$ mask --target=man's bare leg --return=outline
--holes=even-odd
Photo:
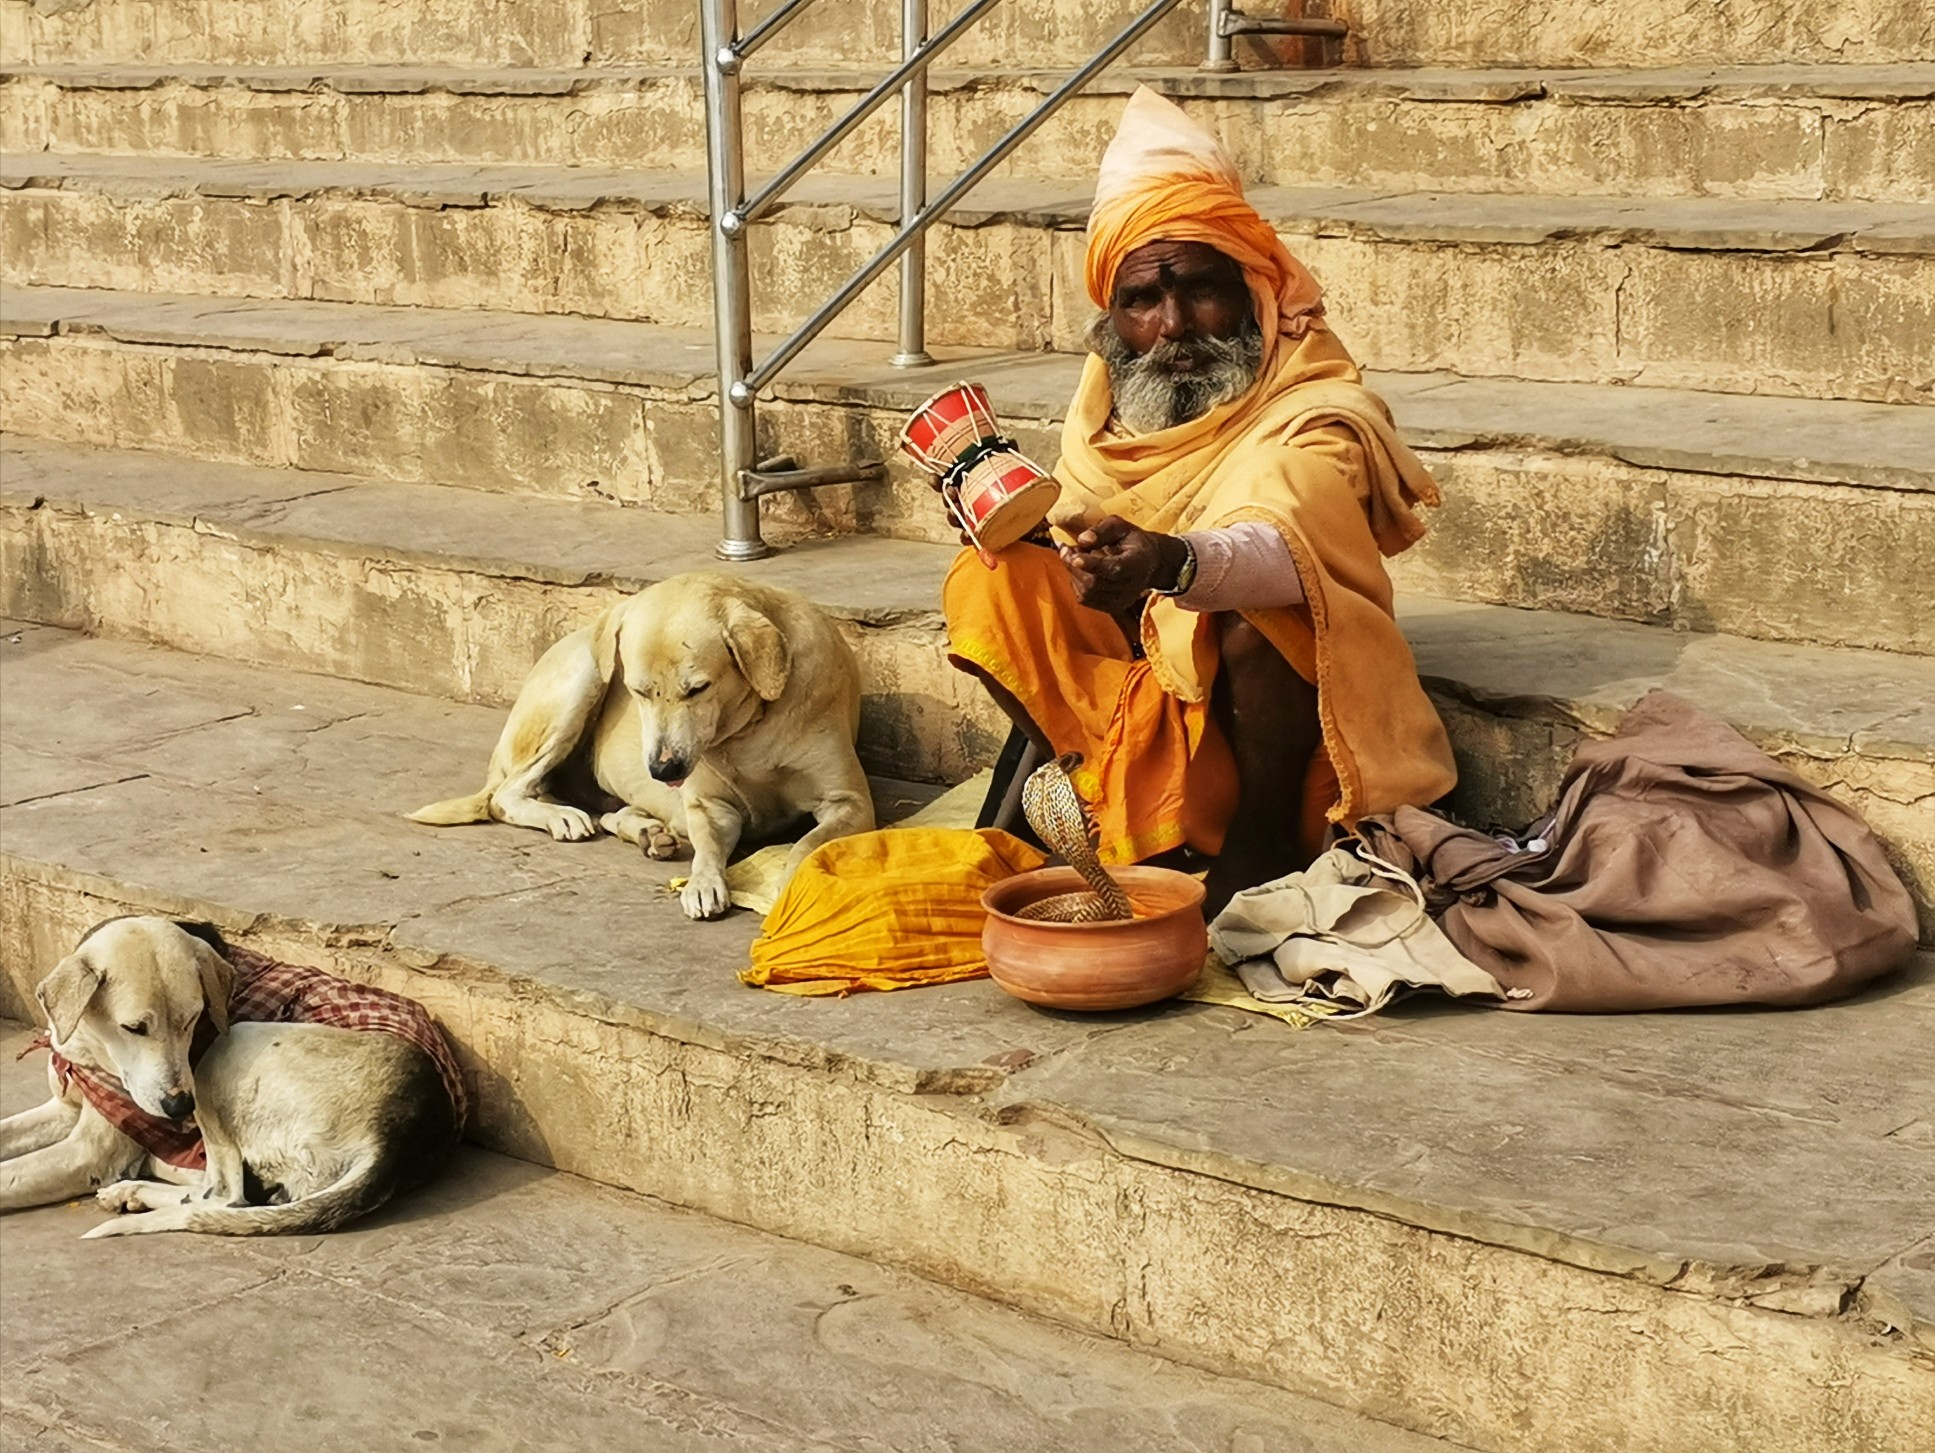
[[[1220,853],[1207,874],[1205,912],[1211,918],[1238,892],[1308,866],[1309,858],[1301,843],[1303,792],[1310,761],[1322,741],[1315,686],[1303,679],[1266,637],[1237,612],[1216,615],[1222,661],[1211,703],[1235,756],[1239,802]]]

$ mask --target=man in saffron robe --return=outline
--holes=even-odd
[[[1450,747],[1392,613],[1392,586],[1381,562],[1425,533],[1413,506],[1438,503],[1438,490],[1323,319],[1319,286],[1244,198],[1240,179],[1220,142],[1146,87],[1135,92],[1101,166],[1086,253],[1086,288],[1098,309],[1085,370],[1065,423],[1051,545],[1011,545],[990,572],[971,550],[957,558],[943,590],[953,663],[976,676],[1044,754],[1081,753],[1076,782],[1094,812],[1104,862],[1139,862],[1185,846],[1215,857],[1206,882],[1212,915],[1235,893],[1307,865],[1331,824],[1436,799],[1456,780]]]

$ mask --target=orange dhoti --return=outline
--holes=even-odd
[[[1098,852],[1105,863],[1132,863],[1183,844],[1211,855],[1219,851],[1239,798],[1234,756],[1210,709],[1210,690],[1188,702],[1164,689],[1146,660],[1137,658],[1113,617],[1078,604],[1067,569],[1053,549],[1023,544],[1003,551],[991,572],[970,549],[956,558],[943,588],[953,664],[982,672],[1015,696],[1058,753],[1078,752],[1084,761],[1073,777],[1098,826]],[[1337,800],[1337,778],[1320,749],[1306,781],[1304,821],[1283,824],[1314,851],[1324,840],[1327,812]],[[1208,689],[1217,663],[1211,654],[1202,680]]]

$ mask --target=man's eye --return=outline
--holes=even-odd
[[[144,1037],[149,1033],[148,1025],[144,1022],[121,1025],[124,1032],[137,1037]]]
[[[700,682],[689,686],[682,692],[682,699],[693,699],[708,689],[710,682]]]

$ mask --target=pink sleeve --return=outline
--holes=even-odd
[[[1204,612],[1281,607],[1299,604],[1306,598],[1289,549],[1278,530],[1262,521],[1246,521],[1228,527],[1184,534],[1197,556],[1197,571],[1190,589],[1176,600],[1185,609]]]

